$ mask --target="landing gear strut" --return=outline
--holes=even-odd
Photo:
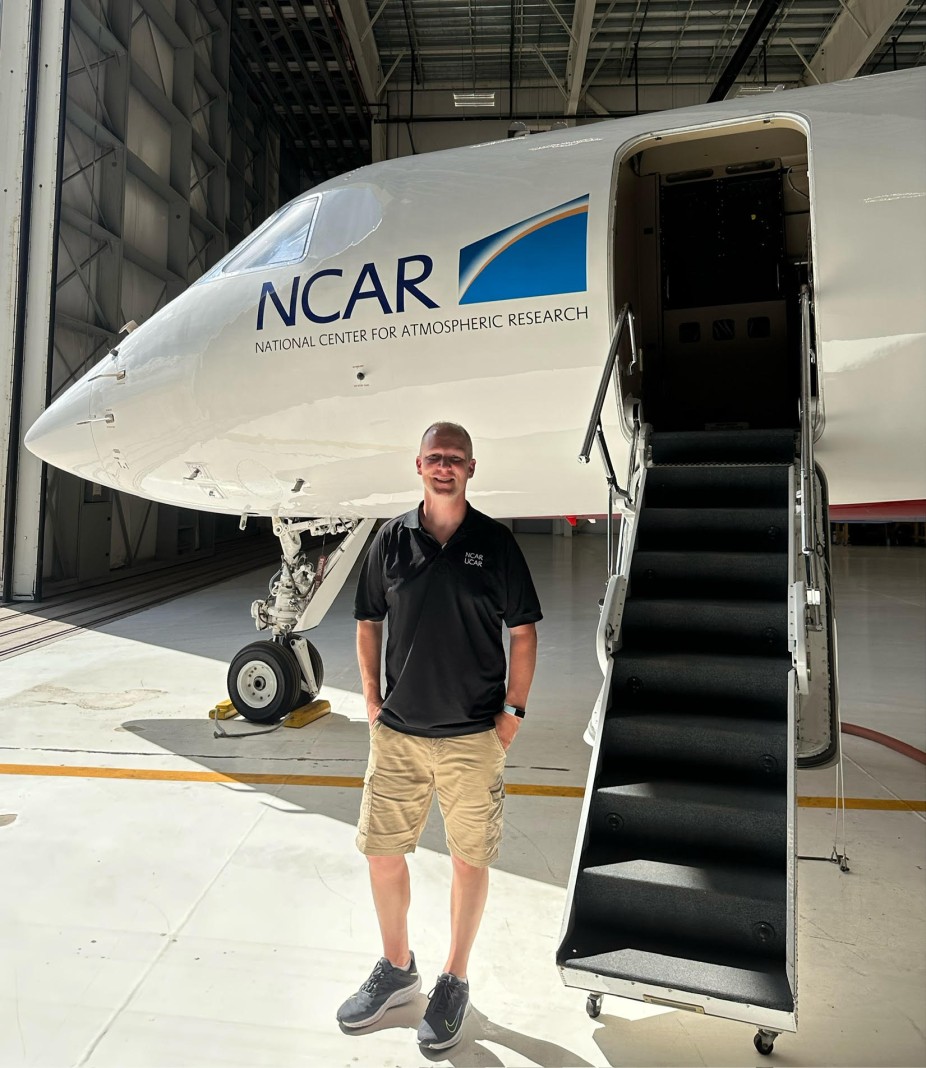
[[[281,541],[282,555],[280,569],[271,579],[268,597],[252,603],[251,612],[258,630],[271,630],[271,639],[252,643],[241,649],[231,661],[227,678],[229,696],[236,710],[249,721],[263,724],[276,723],[297,707],[314,699],[321,689],[324,672],[321,656],[313,645],[295,632],[308,630],[318,625],[344,584],[354,562],[362,550],[375,520],[320,519],[295,521],[273,517],[273,531]],[[346,535],[329,555],[320,557],[315,565],[306,557],[301,545],[302,532],[313,534]]]

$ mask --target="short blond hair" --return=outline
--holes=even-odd
[[[468,461],[473,458],[473,443],[470,434],[462,425],[447,421],[440,421],[432,424],[426,429],[421,438],[421,446],[431,433],[451,434],[457,437],[465,447]]]

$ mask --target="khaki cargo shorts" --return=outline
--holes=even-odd
[[[371,729],[370,756],[364,784],[356,846],[367,856],[393,856],[414,852],[436,792],[444,822],[447,844],[451,854],[476,867],[487,867],[497,859],[503,824],[505,750],[494,728],[476,734],[439,738],[418,737],[395,731],[376,720]]]

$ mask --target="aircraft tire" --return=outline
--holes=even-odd
[[[250,722],[265,724],[278,722],[296,706],[301,694],[301,673],[295,657],[289,648],[271,641],[257,641],[241,649],[232,660],[228,670],[227,681],[229,697],[236,710]]]

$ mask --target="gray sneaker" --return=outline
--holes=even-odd
[[[456,1044],[461,1039],[463,1021],[469,1010],[469,989],[468,982],[448,973],[441,973],[434,988],[429,995],[429,1004],[417,1033],[417,1040],[421,1046],[434,1050],[444,1049]]]
[[[409,969],[396,968],[385,957],[379,960],[368,978],[361,986],[358,991],[344,1002],[337,1011],[337,1019],[342,1026],[349,1028],[359,1028],[375,1023],[390,1009],[413,1000],[421,987],[420,975],[417,970],[414,954],[412,954]]]

